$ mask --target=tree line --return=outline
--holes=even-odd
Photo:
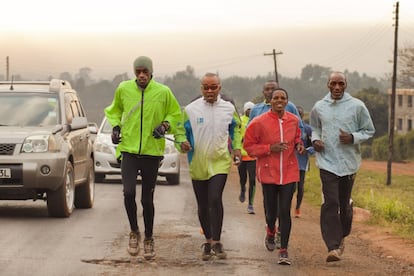
[[[373,119],[376,130],[374,138],[362,147],[363,156],[380,160],[386,158],[383,156],[386,151],[388,135],[388,112],[389,108],[387,91],[391,88],[391,74],[386,75],[382,78],[376,78],[356,72],[344,71],[348,83],[347,92],[363,101],[366,105]],[[103,109],[111,103],[116,88],[120,82],[134,77],[132,72],[115,75],[112,80],[95,80],[91,77],[92,69],[88,67],[83,67],[74,75],[68,72],[63,72],[56,76],[49,76],[48,80],[56,77],[69,81],[79,93],[90,121],[100,123],[104,115]],[[298,106],[302,106],[306,112],[310,111],[315,102],[323,97],[329,92],[326,85],[328,77],[332,70],[330,67],[326,67],[315,64],[308,64],[302,69],[299,77],[292,78],[286,77],[282,74],[278,75],[279,85],[288,91],[289,99]],[[276,79],[272,72],[264,76],[245,77],[235,76],[222,78],[222,93],[233,100],[238,110],[242,111],[243,104],[247,101],[252,101],[256,103],[263,101],[262,90],[263,85],[266,81]],[[155,76],[156,80],[169,86],[182,106],[186,105],[192,100],[200,95],[200,79],[204,72],[197,75],[194,68],[189,65],[183,70],[177,72],[170,76],[161,77]],[[398,61],[397,88],[414,88],[414,44],[399,50]],[[396,149],[396,159],[403,160],[414,156],[410,149],[413,143],[413,132],[401,137],[397,136]],[[19,75],[14,75],[13,79],[17,81],[26,79]],[[5,80],[5,76],[0,74],[0,80]],[[308,119],[307,113],[304,121]]]
[[[103,117],[103,109],[111,103],[116,88],[121,81],[132,78],[132,73],[124,73],[117,75],[111,80],[103,80],[95,81],[91,79],[91,69],[83,68],[73,77],[67,72],[60,74],[59,78],[69,80],[79,93],[90,120],[99,124]],[[388,121],[388,97],[386,92],[390,85],[389,79],[378,79],[356,72],[346,72],[348,83],[348,92],[364,101],[369,109],[377,129],[376,137],[387,133]],[[294,78],[279,76],[279,85],[289,92],[289,99],[297,105],[303,107],[305,111],[309,112],[315,102],[323,97],[329,92],[326,85],[331,68],[310,64],[303,67],[300,77]],[[222,93],[228,97],[232,98],[238,110],[242,112],[243,105],[247,100],[256,103],[263,101],[262,90],[263,85],[266,81],[276,78],[270,73],[265,76],[247,77],[233,76],[221,79],[222,83]],[[170,87],[180,104],[184,106],[201,94],[200,87],[200,76],[197,76],[192,66],[187,66],[185,70],[179,71],[170,76],[155,79]]]
[[[115,75],[112,80],[95,80],[91,77],[92,69],[88,67],[83,67],[74,75],[68,72],[63,72],[58,76],[49,76],[49,79],[56,77],[68,80],[79,93],[88,114],[89,120],[100,123],[103,117],[103,109],[111,103],[115,89],[121,81],[135,77],[132,72]],[[391,74],[378,79],[367,75],[345,70],[348,84],[347,92],[363,100],[367,106],[370,112],[377,130],[375,137],[381,136],[387,133],[388,127],[388,99],[387,90],[391,88]],[[315,102],[323,97],[329,92],[326,85],[328,77],[333,69],[315,64],[309,64],[302,68],[300,76],[293,78],[286,77],[282,74],[278,74],[279,85],[288,91],[289,99],[298,106],[302,106],[306,112],[309,112]],[[245,77],[235,76],[222,78],[222,93],[228,97],[232,98],[238,110],[242,111],[243,104],[247,101],[252,101],[256,103],[263,101],[262,90],[263,84],[267,81],[275,78],[272,72],[264,76]],[[200,95],[200,77],[205,71],[197,75],[194,68],[189,65],[184,70],[178,71],[170,76],[159,77],[155,75],[155,79],[169,86],[182,106],[186,105],[193,99]],[[414,88],[414,45],[399,50],[399,67],[397,88]],[[25,80],[21,75],[14,75],[14,80]],[[4,76],[0,74],[0,80],[4,80]]]

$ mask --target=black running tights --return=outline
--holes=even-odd
[[[192,180],[193,187],[198,205],[198,217],[206,239],[211,239],[215,241],[220,241],[223,221],[223,209],[222,196],[227,178],[227,174],[218,174],[207,180]]]
[[[145,229],[145,238],[151,238],[153,234],[154,212],[154,204],[153,202],[155,185],[157,177],[159,164],[161,158],[153,156],[141,156],[134,154],[124,152],[122,155],[121,170],[122,168],[122,178],[124,198],[124,203],[130,225],[131,231],[138,231],[137,217],[136,192],[137,177],[139,173],[142,179],[141,190],[141,203],[143,210],[143,214]]]

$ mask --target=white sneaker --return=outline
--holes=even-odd
[[[341,259],[340,256],[340,251],[339,249],[335,249],[330,251],[329,251],[328,255],[326,259],[326,262],[332,262],[339,261]]]
[[[144,253],[143,255],[146,260],[149,260],[155,257],[154,245],[154,241],[153,238],[148,238],[150,239],[145,238],[147,239],[144,239]]]
[[[131,231],[129,235],[129,241],[127,250],[128,252],[131,256],[135,256],[139,254],[140,248],[139,246],[140,236],[139,232],[135,232]]]

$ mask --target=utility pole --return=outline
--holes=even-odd
[[[388,152],[387,169],[387,177],[386,184],[391,186],[391,174],[393,155],[394,128],[395,126],[395,109],[396,87],[397,66],[398,50],[398,31],[399,9],[399,3],[397,0],[396,4],[395,17],[395,23],[394,46],[393,68],[392,83],[392,88],[390,108],[390,113],[389,136]]]
[[[10,80],[9,79],[9,56],[7,56],[6,59],[6,81]]]
[[[275,75],[275,79],[278,84],[278,79],[277,62],[277,55],[283,54],[283,52],[276,52],[274,48],[272,52],[273,53],[264,53],[264,56],[272,55],[274,60],[274,65]]]

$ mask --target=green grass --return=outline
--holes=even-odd
[[[366,223],[376,225],[389,227],[393,233],[406,238],[414,239],[414,177],[410,176],[392,174],[392,185],[386,185],[386,172],[370,171],[361,169],[357,174],[353,190],[352,197],[355,206],[362,208],[367,209],[371,212],[371,219]],[[307,202],[316,206],[320,206],[321,202],[321,188],[319,176],[319,171],[315,164],[314,158],[311,158],[311,162],[310,171],[307,172],[305,183],[305,193],[304,197]]]

